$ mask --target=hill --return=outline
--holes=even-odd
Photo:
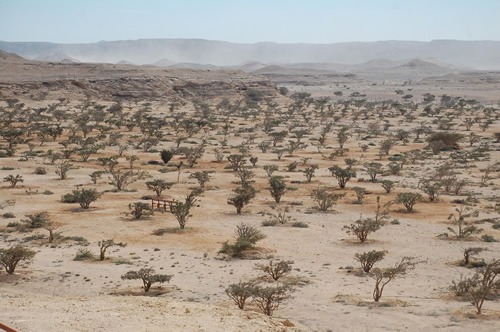
[[[405,61],[416,58],[423,59],[431,59],[436,63],[444,63],[461,67],[470,67],[476,69],[500,69],[500,41],[476,41],[436,40],[428,42],[404,41],[356,42],[325,44],[285,44],[266,42],[245,44],[197,39],[141,39],[137,40],[107,41],[84,44],[62,44],[38,42],[8,42],[0,41],[0,49],[31,59],[47,56],[59,52],[84,62],[116,63],[123,60],[139,64],[154,64],[159,59],[166,58],[175,63],[186,63],[209,64],[220,66],[236,66],[246,61],[268,64],[313,63],[328,63],[357,64],[376,59],[385,59],[391,61]]]

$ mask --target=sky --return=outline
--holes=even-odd
[[[481,40],[500,40],[500,0],[494,0],[188,0],[0,0],[0,41],[40,41],[60,43],[90,43],[105,40],[130,40],[148,38],[194,38],[245,43],[266,41],[284,43],[330,43],[356,41],[400,40],[427,41],[438,39]]]

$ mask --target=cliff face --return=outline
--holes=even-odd
[[[110,100],[119,99],[129,99],[156,100],[176,96],[184,98],[198,98],[215,99],[223,97],[230,98],[242,97],[248,89],[259,90],[263,96],[274,96],[277,92],[275,85],[262,76],[249,75],[241,71],[217,70],[163,69],[155,67],[150,67],[123,65],[39,62],[28,60],[13,56],[6,56],[0,59],[0,64],[2,68],[0,72],[0,93],[2,97],[13,98],[23,96],[37,99],[62,97],[71,98],[91,97]]]

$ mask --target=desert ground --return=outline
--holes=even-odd
[[[227,71],[170,70],[119,65],[38,63],[3,54],[0,64],[0,172],[1,184],[0,252],[19,245],[35,252],[31,260],[21,261],[13,273],[0,272],[0,322],[18,331],[416,331],[492,331],[500,329],[499,275],[485,297],[481,315],[470,302],[471,295],[458,296],[449,287],[463,278],[481,277],[490,264],[498,274],[500,229],[499,86],[496,73],[484,73],[491,81],[480,79],[479,74],[407,81],[341,77],[298,78]],[[242,281],[270,288],[287,287],[287,296],[271,316],[265,315],[252,297],[241,311],[226,293],[227,288]],[[139,201],[149,206],[156,194],[146,183],[157,179],[169,184],[160,197],[189,207],[184,230],[174,213],[155,206],[153,214],[134,219],[129,206]],[[237,226],[245,225],[266,236],[246,250],[220,252],[226,242],[234,243]],[[141,280],[123,280],[122,275],[143,268],[153,268],[157,274],[172,275],[170,282],[152,284],[150,292],[144,292]],[[377,274],[389,273],[406,256],[411,264],[387,284],[378,303],[372,298]],[[387,253],[369,272],[364,272],[354,255],[375,250]],[[87,190],[99,193],[87,208],[64,201],[64,195]],[[276,282],[257,265],[288,261],[291,269]],[[345,228],[381,217],[380,221],[363,242]],[[244,203],[240,214],[230,201],[249,186],[257,192]],[[335,167],[355,173],[342,189],[329,168]],[[269,189],[272,178],[286,185],[280,201],[276,202]],[[406,192],[420,195],[410,212],[397,198]],[[98,259],[100,244],[107,240],[123,244],[110,246],[103,261]],[[462,209],[461,226],[471,232],[458,235],[457,210]],[[464,250],[481,247],[465,265]],[[118,189],[115,176],[127,174],[125,184]],[[322,211],[318,204],[328,197],[334,201]],[[172,151],[172,158],[165,164],[160,151]],[[37,225],[28,221],[41,212],[44,219]],[[69,164],[64,180],[55,170]],[[202,191],[196,177],[209,176]],[[86,259],[74,260],[81,251],[87,251]],[[185,197],[191,193],[197,197],[189,205]],[[368,173],[380,164],[373,180]],[[381,184],[393,184],[388,193]],[[49,242],[49,229],[56,235]]]

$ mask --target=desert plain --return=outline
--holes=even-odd
[[[270,68],[255,71],[171,69],[126,65],[35,62],[3,52],[0,58],[0,170],[1,186],[0,249],[19,245],[35,252],[31,260],[21,261],[12,274],[0,271],[0,322],[18,331],[465,331],[494,331],[500,329],[499,287],[489,291],[479,315],[467,296],[458,296],[449,286],[483,271],[500,259],[500,135],[500,75],[495,71],[420,77],[405,81],[405,74],[419,71],[415,67],[386,79],[378,73],[351,76]],[[263,314],[251,297],[241,311],[226,293],[228,287],[241,281],[272,288],[288,285],[288,295],[270,317]],[[134,218],[129,205],[140,202],[149,206],[156,193],[145,183],[156,180],[170,184],[161,194],[162,199],[182,204],[190,193],[196,193],[182,230],[174,213],[154,205],[153,214]],[[234,243],[236,229],[243,224],[266,236],[245,251],[220,253],[225,243]],[[386,284],[381,298],[374,302],[375,275],[395,266],[406,256],[415,264]],[[141,281],[122,279],[127,272],[151,267],[159,274],[172,275],[170,282],[153,283],[149,292],[144,292]],[[363,272],[354,255],[375,250],[385,252],[384,259],[375,263],[371,272]],[[86,208],[64,201],[65,194],[91,189],[99,194]],[[288,261],[292,269],[276,282],[256,266]],[[381,222],[362,243],[349,227],[383,215]],[[245,185],[256,191],[236,212],[234,199]],[[286,186],[278,203],[269,191],[272,177]],[[342,189],[333,170],[335,166],[352,174]],[[419,196],[410,212],[401,202],[404,192]],[[110,246],[103,261],[99,259],[100,243],[108,240],[120,245]],[[464,251],[469,248],[482,248],[464,264]],[[28,221],[41,212],[45,218],[38,228]],[[457,235],[459,216],[470,232]],[[126,183],[118,189],[114,175],[127,175]],[[55,171],[65,163],[69,165],[64,179]],[[166,164],[160,155],[163,150],[173,153]],[[202,191],[197,177],[208,176]],[[325,196],[334,201],[322,211]],[[84,251],[88,255],[82,260],[74,259]],[[49,241],[50,228],[55,238]]]

